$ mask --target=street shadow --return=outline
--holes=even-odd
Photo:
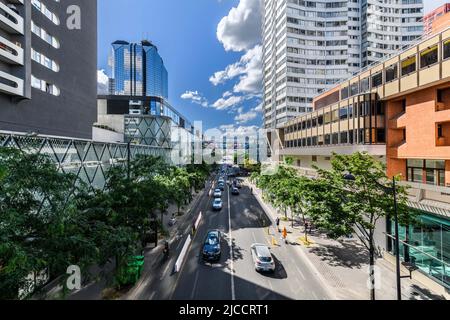
[[[409,299],[410,300],[422,300],[418,298],[422,297],[420,296],[425,296],[430,299],[433,300],[446,300],[444,296],[436,294],[429,290],[425,288],[420,287],[414,284],[411,287],[412,293]]]
[[[272,254],[275,264],[275,271],[273,272],[258,272],[261,274],[269,278],[282,280],[287,278],[287,273],[283,265],[279,259],[273,254]]]
[[[351,243],[339,242],[340,246],[332,245],[321,245],[320,247],[316,247],[310,248],[309,252],[319,256],[321,260],[325,262],[331,266],[338,266],[350,268],[357,268],[359,269],[365,266],[369,261],[368,253],[366,248],[362,245],[354,242]]]

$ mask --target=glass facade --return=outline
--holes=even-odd
[[[448,288],[450,288],[450,220],[430,214],[424,212],[420,217],[418,223],[405,227],[399,227],[400,245],[400,255],[402,260],[410,263],[415,266],[422,272],[436,280]],[[394,254],[395,242],[393,238],[389,238],[389,242],[388,249]],[[393,222],[388,222],[388,230],[392,236],[395,234],[394,228],[395,226]]]
[[[158,50],[154,45],[147,41],[140,43],[130,43],[123,41],[117,41],[112,44],[112,55],[110,59],[112,70],[111,75],[110,94],[115,95],[148,96],[152,96],[168,98],[168,74]]]

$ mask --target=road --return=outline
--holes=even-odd
[[[277,239],[279,245],[272,246],[272,237],[268,235],[268,228],[274,224],[267,216],[257,200],[252,194],[248,187],[243,186],[240,196],[232,196],[227,189],[222,198],[224,202],[223,209],[219,212],[212,211],[211,206],[212,199],[208,199],[206,195],[201,204],[204,213],[204,217],[194,238],[185,262],[180,272],[176,278],[173,291],[169,298],[179,300],[285,300],[289,299],[300,300],[310,300],[331,299],[321,282],[315,277],[314,273],[298,254],[293,246],[282,243]],[[274,274],[259,274],[254,269],[250,249],[251,244],[258,242],[270,245],[276,264],[276,270]],[[220,229],[224,237],[222,244],[222,256],[220,262],[212,264],[203,262],[201,256],[202,245],[207,232],[212,229]],[[271,227],[273,234],[276,231]]]

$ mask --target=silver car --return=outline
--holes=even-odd
[[[257,271],[274,272],[275,270],[275,263],[269,248],[267,245],[261,244],[256,243],[251,246],[251,251],[255,269]]]
[[[214,192],[214,198],[221,198],[222,196],[222,191],[219,189],[215,189]]]

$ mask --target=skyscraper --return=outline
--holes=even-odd
[[[163,60],[159,54],[157,47],[150,42],[145,40],[140,43],[131,43],[119,40],[112,43],[112,54],[110,58],[110,63],[112,70],[110,80],[110,95],[117,95],[142,96],[154,96],[168,98],[168,74],[164,64]]]
[[[92,134],[92,124],[96,121],[97,59],[97,1],[74,0],[69,3],[51,0],[13,1],[0,0],[0,130],[36,133],[81,138],[90,138]],[[81,22],[78,27],[76,21]]]
[[[422,35],[423,29],[423,0],[353,0],[347,1],[264,0],[263,30],[264,70],[264,128],[275,128],[298,115],[312,110],[312,99],[322,91],[349,77],[353,73],[402,47],[410,44]]]

